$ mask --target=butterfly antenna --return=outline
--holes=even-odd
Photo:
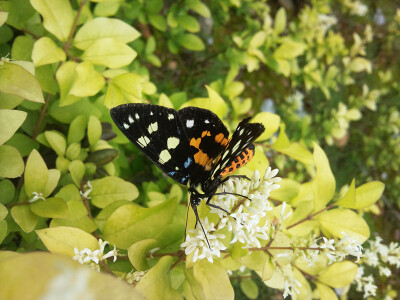
[[[197,208],[196,206],[192,205],[192,208],[195,214],[196,218],[196,226],[198,222],[199,223],[205,236],[209,249],[211,250],[211,247],[205,231],[203,226],[198,215]]]

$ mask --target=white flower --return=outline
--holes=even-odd
[[[185,254],[188,255],[191,253],[193,253],[192,261],[195,262],[202,259],[207,258],[208,261],[213,262],[213,256],[220,257],[220,251],[227,249],[224,245],[220,240],[226,237],[222,234],[211,234],[215,231],[214,224],[208,222],[207,216],[204,221],[200,220],[202,223],[208,239],[210,246],[209,248],[206,237],[203,232],[200,225],[195,229],[189,230],[189,233],[186,237],[186,241],[180,245],[182,246],[180,247],[185,248]]]
[[[114,244],[114,249],[105,254],[103,253],[104,251],[105,245],[110,244],[106,241],[103,242],[100,238],[99,243],[99,249],[97,249],[93,251],[87,248],[82,249],[80,252],[78,248],[74,247],[74,254],[73,260],[75,260],[82,264],[92,265],[94,263],[97,265],[101,261],[105,260],[110,257],[114,257],[113,261],[115,262],[119,253]],[[97,266],[96,269],[98,269]]]
[[[127,273],[123,279],[129,284],[132,284],[137,282],[141,280],[146,273],[148,271],[137,271],[133,272],[133,270],[129,273]]]
[[[32,192],[33,196],[34,194],[33,198],[32,198],[27,202],[32,203],[38,200],[43,200],[44,202],[45,198],[44,199],[43,194],[39,192]]]
[[[81,196],[86,198],[87,199],[91,199],[91,197],[89,197],[89,193],[90,194],[92,190],[92,186],[90,181],[86,181],[88,182],[84,185],[84,188],[83,188],[85,192],[80,191]]]

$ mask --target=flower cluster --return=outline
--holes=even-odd
[[[240,242],[247,248],[254,247],[261,248],[260,240],[268,241],[268,233],[269,225],[266,219],[266,212],[273,210],[268,200],[271,191],[279,188],[278,182],[282,179],[275,177],[278,172],[278,169],[272,170],[269,166],[262,179],[257,169],[250,180],[234,177],[229,180],[219,187],[218,193],[222,193],[211,200],[212,204],[223,209],[211,208],[210,212],[218,214],[220,221],[215,227],[213,223],[209,223],[207,218],[201,221],[207,234],[208,239],[211,247],[208,247],[204,234],[200,228],[190,230],[185,242],[181,245],[187,255],[193,252],[193,263],[198,259],[206,258],[212,263],[212,256],[219,256],[221,250],[227,249],[223,242],[225,235],[215,233],[215,231],[224,228],[233,233],[233,237],[230,243]],[[230,212],[229,216],[225,211]]]
[[[72,259],[78,261],[79,263],[88,265],[97,270],[100,271],[100,269],[98,265],[101,261],[105,260],[110,257],[113,257],[113,261],[115,262],[119,253],[114,244],[114,249],[104,254],[104,250],[105,246],[109,243],[107,241],[103,241],[99,238],[99,249],[93,251],[87,248],[84,248],[84,249],[80,251],[79,249],[75,247],[74,250],[75,255]]]
[[[133,271],[126,274],[125,274],[123,279],[129,284],[135,284],[141,280],[146,273],[148,271],[137,271],[133,272]]]

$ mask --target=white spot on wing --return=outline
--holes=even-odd
[[[178,138],[174,137],[169,137],[167,141],[167,145],[168,149],[175,149],[178,145],[180,141]]]
[[[169,114],[168,116],[168,120],[170,120],[174,119],[174,115],[173,114]]]
[[[193,119],[191,120],[187,120],[186,123],[186,127],[188,128],[192,128],[194,124],[194,120]]]
[[[161,164],[165,164],[164,163],[169,161],[171,158],[171,156],[168,150],[162,150],[160,153],[159,157],[159,161]]]
[[[137,112],[135,115],[135,117],[138,121],[140,118]]]
[[[154,115],[153,114],[153,112],[150,112],[150,116]]]
[[[155,122],[153,123],[148,126],[148,130],[149,134],[150,134],[157,131],[158,129],[158,124],[159,123]]]
[[[150,143],[150,139],[146,136],[143,136],[138,139],[138,143],[143,147],[145,147]]]
[[[204,122],[207,124],[210,123],[208,119],[207,118]]]
[[[135,121],[134,120],[130,114],[128,117],[129,124],[130,122],[131,124]]]
[[[125,129],[129,129],[130,126],[128,124],[124,123],[123,124],[123,125]]]

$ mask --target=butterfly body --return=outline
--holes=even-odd
[[[255,149],[252,142],[264,132],[264,125],[257,123],[249,123],[250,117],[241,121],[229,140],[229,132],[217,115],[208,110],[195,107],[187,107],[177,111],[165,107],[149,104],[124,104],[111,109],[111,117],[117,126],[131,142],[135,144],[142,152],[166,174],[180,184],[187,185],[190,196],[190,203],[198,221],[197,207],[204,198],[207,204],[214,207],[210,202],[218,187],[223,182],[225,177],[247,163],[253,157]]]

